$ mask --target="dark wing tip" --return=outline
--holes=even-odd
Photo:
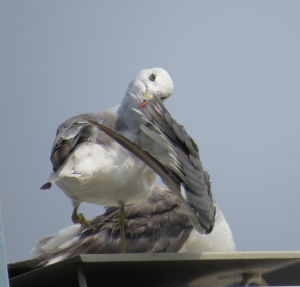
[[[52,183],[50,182],[48,182],[46,183],[39,188],[42,190],[50,189],[52,187]]]
[[[211,226],[210,229],[209,229],[204,233],[207,235],[209,235],[212,231],[214,227],[215,226]]]
[[[207,230],[206,230],[205,234],[207,235],[211,233],[214,227],[215,223],[216,209],[216,207],[214,207],[214,215],[212,221],[210,223],[210,228]]]

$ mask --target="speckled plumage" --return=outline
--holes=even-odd
[[[175,252],[179,251],[188,238],[193,229],[186,215],[177,212],[182,206],[177,197],[171,193],[167,187],[158,186],[154,186],[152,192],[151,196],[138,203],[130,205],[126,207],[126,221],[125,234],[127,253],[156,253]],[[119,253],[121,244],[120,231],[118,221],[119,213],[119,209],[115,207],[108,207],[104,214],[95,217],[89,221],[97,228],[95,231],[80,225],[73,225],[60,230],[57,234],[38,240],[33,251],[35,258],[30,260],[23,261],[9,264],[8,266],[10,277],[13,277],[28,272],[34,269],[66,259],[79,254],[100,254]]]
[[[152,190],[152,195],[138,203],[126,207],[126,221],[125,234],[127,250],[128,253],[155,253],[178,252],[231,252],[235,251],[235,246],[231,231],[220,209],[214,204],[217,210],[215,226],[214,230],[208,235],[202,235],[194,229],[186,215],[179,212],[183,207],[181,201],[166,187],[158,186],[154,186]],[[9,264],[9,269],[12,276],[38,268],[47,264],[51,264],[79,254],[98,254],[119,253],[120,249],[120,229],[118,223],[119,209],[115,207],[109,207],[104,214],[95,217],[90,221],[97,229],[94,231],[81,225],[73,225],[61,230],[56,234],[49,237],[38,240],[37,245],[34,251],[35,259]]]
[[[177,212],[178,209],[182,207],[180,201],[166,188],[154,186],[151,196],[136,204],[130,205],[126,207],[126,224],[125,229],[126,253],[142,253],[177,252],[182,246],[193,229],[186,216]],[[91,224],[96,227],[96,231],[86,228],[80,227],[80,232],[76,240],[70,241],[70,246],[66,243],[64,248],[60,251],[54,253],[43,262],[48,262],[62,255],[67,258],[76,254],[90,254],[119,253],[120,249],[120,230],[118,222],[119,208],[109,207],[105,213],[90,220]],[[38,247],[39,250],[48,250],[42,241],[42,248]]]

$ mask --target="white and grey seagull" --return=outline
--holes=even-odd
[[[90,118],[102,123],[108,127],[122,133],[137,143],[141,132],[139,126],[142,118],[131,108],[138,108],[138,103],[132,98],[132,94],[138,95],[144,93],[146,88],[151,92],[156,94],[163,100],[171,96],[173,89],[172,79],[166,71],[160,68],[141,70],[136,77],[129,84],[121,105],[98,114],[82,114],[71,118],[62,123],[57,130],[50,157],[53,167],[53,172],[47,182],[40,189],[49,189],[55,182],[72,201],[74,206],[72,217],[73,223],[80,223],[95,229],[84,217],[83,214],[77,214],[80,203],[85,202],[103,205],[120,207],[120,220],[121,230],[124,229],[124,213],[125,205],[135,203],[149,196],[157,175],[145,164],[134,155],[102,132],[86,120]],[[125,252],[125,246],[122,245],[122,252]]]
[[[98,114],[83,114],[66,121],[60,126],[53,146],[51,158],[54,169],[54,174],[47,183],[43,185],[42,190],[51,187],[54,181],[74,202],[73,222],[78,222],[94,228],[81,214],[77,215],[77,209],[82,201],[104,205],[120,207],[119,221],[121,233],[121,252],[125,252],[124,226],[125,222],[125,204],[137,202],[149,195],[156,178],[155,172],[160,175],[164,183],[178,196],[185,208],[181,212],[186,214],[194,227],[201,233],[209,233],[213,230],[215,213],[208,173],[204,171],[200,160],[198,147],[182,126],[173,119],[164,106],[162,102],[172,94],[173,88],[172,80],[165,70],[158,68],[142,70],[138,75],[129,85],[121,105],[114,109]],[[102,129],[124,147],[126,150],[99,131],[97,127]]]
[[[216,210],[216,217],[215,226],[212,232],[208,235],[201,234],[193,228],[187,216],[177,211],[184,208],[178,197],[171,192],[169,188],[155,185],[152,190],[152,194],[138,203],[127,206],[125,211],[127,224],[125,230],[126,249],[127,253],[167,253],[171,252],[190,253],[213,252],[235,252],[235,245],[231,231],[220,208],[214,203]],[[94,231],[85,226],[75,225],[64,228],[57,233],[49,237],[38,240],[33,251],[35,258],[30,260],[9,264],[9,271],[12,276],[61,261],[68,258],[81,254],[106,254],[119,253],[121,244],[120,229],[118,222],[119,213],[118,208],[109,207],[104,214],[97,216],[89,221],[98,229]]]

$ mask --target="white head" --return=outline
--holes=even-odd
[[[156,94],[162,101],[171,96],[173,91],[174,86],[172,80],[170,76],[164,69],[160,68],[154,68],[150,69],[141,70],[135,78],[131,82],[128,86],[127,92],[135,95],[142,94],[146,91],[147,87],[150,94]]]
[[[138,74],[130,83],[126,91],[125,96],[121,104],[118,108],[117,112],[118,120],[116,124],[116,129],[126,129],[127,126],[139,128],[140,123],[142,122],[141,115],[134,111],[133,108],[138,108],[142,100],[147,89],[149,94],[156,94],[162,101],[171,96],[174,86],[171,78],[165,70],[161,68],[153,68],[151,69],[141,70]],[[137,101],[136,97],[139,97],[141,101]]]

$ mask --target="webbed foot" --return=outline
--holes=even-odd
[[[77,208],[74,208],[72,215],[72,219],[73,223],[81,223],[79,224],[84,225],[92,229],[92,230],[96,230],[96,228],[90,224],[90,222],[86,219],[82,213],[77,214]]]

